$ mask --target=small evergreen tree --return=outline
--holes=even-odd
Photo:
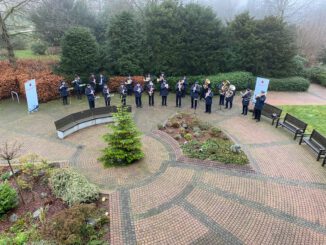
[[[87,28],[77,27],[76,28],[72,28],[67,31],[62,41],[62,52],[60,64],[60,71],[66,74],[78,74],[82,76],[87,76],[91,73],[97,68],[98,56],[98,50],[97,43],[94,37]]]
[[[104,140],[108,143],[108,147],[103,150],[103,155],[99,160],[103,162],[105,166],[118,166],[130,164],[135,161],[142,159],[145,156],[141,149],[142,145],[140,139],[140,132],[138,131],[130,113],[127,112],[125,107],[120,106],[117,113],[114,114],[115,123],[109,126],[114,132],[104,135]]]

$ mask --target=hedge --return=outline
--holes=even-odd
[[[317,67],[313,67],[305,70],[305,74],[306,78],[310,79],[313,82],[321,85],[326,87],[326,70],[325,68]]]
[[[189,90],[192,84],[194,84],[196,80],[197,82],[198,80],[199,84],[203,84],[204,80],[207,78],[211,81],[211,85],[214,90],[215,90],[220,83],[225,80],[227,80],[231,82],[231,84],[235,85],[237,90],[242,90],[247,88],[248,84],[252,87],[254,86],[255,78],[250,72],[242,72],[240,71],[238,72],[220,73],[216,75],[204,76],[187,76],[187,78],[189,85],[187,91],[189,94]],[[169,84],[172,89],[175,87],[178,80],[182,78],[183,77],[168,77],[168,80],[167,78]]]
[[[191,76],[187,77],[189,85],[187,90],[188,94],[191,86],[197,79],[201,85],[207,77],[211,82],[212,87],[215,92],[217,87],[222,81],[226,80],[230,81],[230,83],[236,86],[236,90],[238,91],[246,89],[249,85],[252,90],[255,86],[256,77],[252,74],[248,72],[231,72],[229,73],[221,73],[216,75],[206,76]],[[270,78],[270,82],[269,89],[271,91],[307,91],[310,85],[309,80],[302,77],[289,77],[287,78]],[[173,89],[177,82],[182,77],[169,77],[168,80],[171,88]]]

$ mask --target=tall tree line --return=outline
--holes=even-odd
[[[98,49],[98,68],[105,68],[109,73],[122,75],[166,72],[170,75],[190,75],[213,74],[220,72],[243,70],[266,76],[278,76],[291,75],[292,61],[296,53],[295,36],[289,25],[280,17],[266,17],[262,19],[255,19],[247,13],[237,15],[231,22],[222,22],[211,8],[195,3],[184,4],[179,0],[149,1],[134,1],[130,0],[114,1],[103,7],[105,11],[91,11],[85,0],[63,0],[57,5],[55,0],[43,0],[43,4],[39,5],[32,15],[37,31],[42,38],[53,45],[59,45],[65,32],[72,27],[79,26],[88,28]],[[68,10],[60,12],[57,8],[64,8]],[[65,64],[70,63],[63,57]],[[116,7],[121,11],[113,11]],[[112,14],[108,16],[109,8]],[[72,70],[79,70],[75,66]],[[66,72],[70,67],[65,67]]]

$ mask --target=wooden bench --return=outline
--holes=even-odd
[[[325,162],[326,156],[326,138],[320,134],[320,133],[315,130],[313,130],[311,134],[305,134],[301,135],[301,136],[299,144],[300,145],[303,143],[305,143],[316,152],[317,152],[317,160],[318,162],[323,155],[324,159],[322,166],[324,166],[326,161]]]
[[[104,107],[96,108],[75,113],[69,115],[54,122],[57,132],[58,138],[62,139],[71,134],[85,128],[96,125],[106,123],[113,122],[112,114],[117,112],[117,106],[110,106],[108,107]],[[127,111],[131,113],[131,106],[127,106]]]
[[[291,115],[287,113],[286,114],[286,115],[283,121],[284,122],[280,122],[280,118],[277,119],[276,128],[279,126],[280,126],[287,129],[295,134],[294,136],[294,140],[296,139],[298,135],[303,135],[307,127],[307,124],[304,122]]]
[[[282,113],[282,109],[276,107],[269,104],[265,103],[262,111],[261,114],[266,117],[272,119],[272,125],[274,125],[275,120],[279,119]]]

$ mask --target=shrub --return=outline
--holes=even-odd
[[[51,174],[49,181],[49,183],[55,195],[65,201],[70,206],[74,204],[81,203],[87,203],[95,201],[99,198],[99,191],[98,187],[93,184],[89,183],[87,179],[83,176],[71,170],[67,169],[55,169]]]
[[[37,43],[33,43],[31,46],[32,52],[37,55],[45,55],[45,53],[48,47],[47,44],[46,44],[43,42],[36,42]]]
[[[195,83],[197,79],[201,85],[206,78],[207,78],[211,81],[211,85],[214,91],[217,92],[217,87],[221,82],[225,80],[230,80],[231,84],[235,85],[237,90],[242,90],[246,88],[247,88],[248,84],[252,87],[254,87],[255,79],[255,77],[250,72],[246,72],[238,71],[239,72],[220,73],[216,75],[202,76],[188,76],[187,78],[189,85],[187,91],[188,94],[190,91],[191,85]],[[168,77],[168,82],[171,88],[175,87],[177,82],[180,78],[181,77]]]
[[[163,130],[164,128],[163,124],[159,123],[157,126],[157,127],[159,130]]]
[[[212,127],[210,133],[213,137],[217,137],[221,134],[221,130],[220,129],[216,127]]]
[[[13,188],[7,183],[2,183],[4,184],[0,184],[0,217],[8,211],[14,208],[18,205],[18,198],[16,190]]]
[[[9,179],[10,177],[10,172],[6,172],[1,175],[1,180],[4,181]]]
[[[280,79],[272,78],[270,79],[269,90],[274,91],[307,91],[310,85],[310,82],[306,79],[302,77],[290,77],[286,78],[278,78]]]
[[[311,80],[311,81],[315,83],[320,84],[323,86],[326,86],[326,69],[319,67],[313,67],[309,69],[306,69],[306,77]]]
[[[202,130],[207,130],[211,128],[213,126],[207,122],[199,121],[198,124],[199,129]]]
[[[192,140],[193,136],[189,133],[185,135],[184,136],[185,140],[189,141]]]
[[[62,211],[57,214],[44,226],[44,230],[42,231],[43,237],[47,240],[51,239],[55,241],[59,244],[88,244],[92,240],[96,240],[100,239],[103,235],[103,227],[108,221],[107,217],[101,214],[101,210],[98,210],[95,205],[91,204],[80,204],[72,207],[66,210]],[[93,225],[86,223],[91,220],[96,223]]]

